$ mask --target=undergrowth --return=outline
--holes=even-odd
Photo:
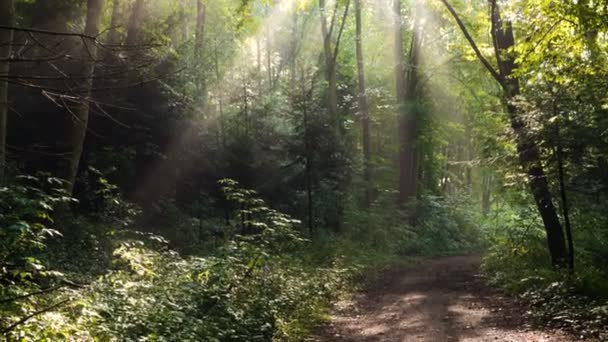
[[[381,274],[387,265],[412,262],[410,254],[435,256],[439,250],[446,254],[468,251],[480,243],[471,219],[463,208],[433,197],[424,197],[413,206],[419,215],[416,223],[407,219],[412,215],[393,206],[377,204],[374,208],[363,210],[354,205],[346,207],[346,230],[336,234],[327,229],[315,229],[313,236],[304,237],[302,224],[290,216],[272,209],[253,191],[240,188],[236,181],[222,180],[223,191],[232,208],[228,220],[191,218],[168,203],[162,204],[162,223],[174,226],[177,232],[166,237],[157,234],[155,229],[136,228],[140,209],[122,200],[107,181],[95,185],[95,215],[84,216],[70,213],[63,204],[59,213],[54,213],[54,205],[73,201],[61,193],[58,179],[26,178],[28,184],[5,188],[0,199],[8,215],[1,217],[11,227],[3,240],[7,254],[2,256],[0,307],[0,330],[7,340],[32,341],[46,340],[229,341],[300,341],[309,336],[328,315],[334,301],[357,290],[358,286]],[[53,221],[53,216],[60,216],[60,222]]]
[[[521,209],[516,211],[506,207],[502,212],[497,212],[487,222],[487,226],[490,246],[483,260],[483,270],[490,284],[502,289],[511,295],[519,298],[521,302],[529,307],[528,316],[539,324],[569,330],[584,338],[588,337],[603,340],[608,339],[608,269],[605,263],[598,263],[598,258],[606,257],[606,251],[597,254],[598,248],[608,240],[608,234],[604,230],[604,236],[597,236],[598,230],[591,236],[592,230],[581,226],[575,231],[576,261],[574,272],[563,269],[556,269],[551,266],[542,225],[532,210]],[[584,215],[578,213],[574,216],[575,222],[601,222],[603,217],[589,217],[594,214],[588,210]]]

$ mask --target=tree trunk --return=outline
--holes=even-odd
[[[320,15],[321,23],[321,30],[323,37],[325,68],[325,78],[328,84],[327,95],[327,107],[330,117],[333,122],[332,127],[334,131],[332,135],[332,143],[336,150],[335,154],[338,156],[336,165],[342,165],[342,122],[338,108],[337,81],[337,57],[342,36],[350,7],[350,0],[346,0],[344,7],[344,11],[334,46],[332,51],[331,37],[335,26],[339,2],[336,3],[329,30],[327,24],[325,0],[319,0]],[[335,172],[336,176],[336,186],[334,190],[336,197],[335,204],[336,214],[335,231],[341,230],[344,207],[342,202],[345,185],[345,179],[344,174],[348,171],[337,166]]]
[[[132,7],[129,22],[127,26],[127,30],[126,45],[133,50],[140,41],[141,26],[143,22],[144,16],[144,10],[145,0],[135,0],[135,1]]]
[[[326,13],[325,0],[319,0],[319,4],[321,24],[321,30],[323,38],[324,55],[325,65],[325,78],[328,84],[327,103],[329,114],[331,118],[336,120],[334,124],[338,127],[338,121],[337,116],[338,116],[337,93],[337,79],[335,67],[333,62],[334,58],[331,47],[331,33],[327,25],[327,17]],[[335,138],[339,138],[337,134]],[[336,128],[337,131],[339,128]]]
[[[366,208],[370,207],[372,200],[372,194],[371,155],[370,122],[370,117],[368,100],[366,92],[366,85],[364,59],[362,44],[362,27],[361,4],[361,0],[355,0],[356,37],[356,51],[358,78],[358,104],[361,117],[362,131],[363,156],[364,162],[364,174],[365,192],[364,203]]]
[[[407,69],[404,53],[403,38],[403,28],[401,16],[401,0],[394,0],[395,47],[397,99],[399,110],[399,203],[404,204],[417,196],[418,170],[418,162],[416,142],[417,138],[417,99],[418,71],[421,43],[419,22],[415,20]]]
[[[202,0],[197,0],[197,14],[196,25],[195,40],[194,55],[195,61],[196,83],[200,98],[200,104],[202,109],[204,109],[206,102],[206,85],[203,70],[203,59],[204,37],[206,18],[206,7]]]
[[[6,165],[6,141],[7,127],[8,105],[8,80],[0,80],[0,181],[3,181]],[[9,75],[10,69],[10,63],[8,60],[12,53],[13,30],[0,30],[0,73],[1,77],[5,77]],[[0,4],[0,25],[11,27],[14,26],[15,14],[13,0],[3,0]]]
[[[217,40],[214,40],[214,48],[213,52],[214,62],[214,68],[217,85],[217,93],[219,109],[219,120],[221,139],[223,149],[226,147],[226,125],[224,115],[224,94],[220,71],[218,49]]]
[[[564,233],[555,208],[544,169],[541,161],[540,152],[536,144],[531,138],[525,122],[512,101],[521,94],[519,80],[512,75],[516,67],[516,55],[511,51],[515,45],[513,30],[511,24],[501,19],[498,5],[496,0],[489,0],[491,8],[490,14],[492,27],[492,38],[499,69],[495,69],[483,55],[462,21],[448,0],[441,0],[453,17],[478,58],[503,89],[503,101],[507,111],[515,137],[520,164],[527,173],[531,190],[545,228],[551,260],[554,266],[562,266],[566,265],[567,255]],[[503,57],[502,51],[509,51],[507,55]]]
[[[484,167],[481,172],[482,181],[481,188],[482,186],[481,209],[483,217],[487,217],[490,211],[491,207],[491,196],[493,185],[493,178],[490,172]]]
[[[268,89],[273,89],[274,87],[273,81],[274,77],[273,73],[272,56],[272,50],[273,46],[271,29],[268,25],[265,30],[266,39],[266,63],[268,82]]]
[[[561,202],[562,214],[566,233],[566,237],[568,249],[568,267],[572,273],[574,270],[575,254],[569,210],[569,204],[566,190],[564,161],[563,154],[563,148],[560,135],[560,126],[558,121],[556,124],[556,137],[557,141],[556,154],[558,166],[558,173]],[[557,109],[554,101],[554,115],[557,115]]]
[[[505,102],[515,136],[520,163],[527,172],[531,189],[546,230],[548,245],[553,265],[560,266],[566,262],[567,256],[564,233],[553,202],[546,175],[541,161],[540,152],[535,142],[531,138],[525,122],[521,117],[512,101],[521,94],[519,80],[512,75],[516,67],[514,54],[502,54],[503,51],[511,51],[515,45],[513,30],[511,24],[502,20],[500,14],[498,6],[493,0],[492,5],[491,18],[497,58],[500,69],[499,73],[502,79],[505,96]]]
[[[304,134],[305,158],[305,176],[307,199],[307,217],[309,233],[310,237],[312,238],[314,231],[314,214],[313,210],[314,208],[312,186],[312,166],[311,150],[309,134],[309,128],[308,105],[307,101],[312,95],[312,85],[311,87],[311,91],[302,97],[303,124]],[[302,88],[303,92],[306,92],[305,79],[304,71],[302,71]]]
[[[110,28],[110,31],[108,37],[108,45],[113,48],[117,47],[120,43],[119,39],[120,35],[119,34],[118,28],[121,24],[122,19],[121,14],[120,5],[121,7],[121,0],[113,0]]]
[[[95,41],[85,38],[79,40],[80,55],[83,59],[74,76],[78,78],[75,90],[78,94],[78,99],[76,105],[72,108],[71,145],[69,160],[68,180],[69,184],[67,189],[69,194],[72,194],[77,175],[87,130],[89,115],[89,104],[93,79],[92,79],[95,69],[97,53],[97,46]],[[87,5],[87,13],[84,34],[90,37],[94,37],[98,35],[101,15],[104,0],[88,0]]]

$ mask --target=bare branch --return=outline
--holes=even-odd
[[[95,36],[89,36],[84,34],[67,32],[61,32],[44,30],[38,29],[28,28],[24,28],[8,26],[0,25],[0,29],[17,31],[20,32],[38,33],[40,34],[56,36],[73,37],[77,37],[89,39],[94,41],[98,38]]]

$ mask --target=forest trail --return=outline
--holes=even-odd
[[[364,293],[359,294],[352,302],[338,304],[329,322],[315,341],[410,341],[446,342],[467,341],[508,341],[512,342],[573,341],[574,339],[561,332],[546,332],[532,329],[525,321],[522,308],[502,297],[483,284],[478,275],[479,265],[479,257],[459,256],[420,261],[416,266],[406,267],[396,267],[382,274],[376,285]]]

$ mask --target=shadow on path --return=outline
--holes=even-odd
[[[525,321],[521,308],[499,295],[483,284],[478,275],[479,257],[460,256],[420,261],[417,265],[410,267],[396,267],[384,273],[375,286],[357,296],[353,302],[338,304],[331,320],[313,340],[318,341],[418,341],[439,342],[482,341],[540,342],[549,341],[562,342],[575,340],[561,332],[545,332],[532,329]]]

